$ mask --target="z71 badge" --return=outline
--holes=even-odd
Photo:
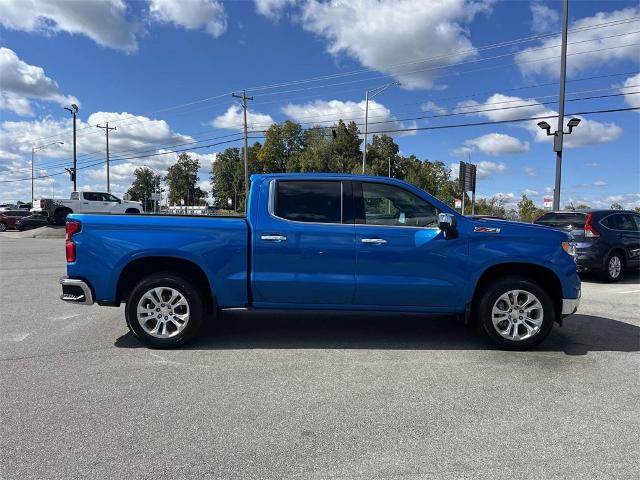
[[[500,228],[490,227],[476,227],[478,226],[474,227],[474,233],[488,233],[499,234],[500,232]]]

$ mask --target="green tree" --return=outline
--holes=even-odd
[[[334,172],[331,161],[332,157],[331,144],[328,138],[331,134],[330,130],[319,127],[313,127],[304,132],[302,139],[302,150],[292,157],[288,166],[288,170],[294,172]]]
[[[622,210],[624,209],[622,205],[620,203],[616,202],[610,206],[610,209],[617,210]]]
[[[526,222],[531,222],[545,212],[541,209],[537,208],[532,200],[528,198],[526,194],[522,194],[522,199],[518,202],[517,207],[518,211],[518,215],[521,221]]]
[[[357,166],[361,165],[362,155],[360,148],[362,141],[359,137],[359,131],[356,123],[352,121],[347,125],[341,120],[332,128],[332,130],[330,171],[340,173],[351,173],[357,170]]]
[[[634,210],[635,212],[640,213],[640,207],[635,207]]]
[[[154,173],[149,167],[140,167],[135,169],[134,174],[134,180],[130,188],[127,190],[126,195],[132,200],[138,201],[143,203],[145,212],[154,210],[154,202],[151,194],[157,191],[161,192],[165,191],[160,187],[161,176]]]
[[[476,201],[475,210],[475,214],[480,215],[496,216],[504,218],[506,216],[505,199],[501,197],[490,197],[488,198],[481,198]]]
[[[257,158],[260,164],[260,170],[265,173],[277,173],[289,170],[288,166],[292,157],[298,154],[302,150],[303,142],[303,137],[302,128],[300,124],[288,120],[281,124],[273,124],[266,130],[264,143],[260,149]]]
[[[213,164],[212,169],[212,174],[210,178],[214,200],[214,205],[220,208],[237,210],[238,206],[238,195],[243,198],[242,192],[244,181],[244,170],[243,161],[240,156],[240,149],[236,147],[231,147],[226,149],[221,153],[217,155],[216,160]]]
[[[385,134],[380,135],[373,135],[371,144],[367,148],[367,163],[365,172],[372,175],[397,177],[399,164],[399,147],[393,139],[393,138]]]
[[[176,163],[169,168],[165,179],[168,185],[169,191],[169,202],[172,204],[181,204],[183,201],[185,205],[200,205],[209,194],[196,185],[199,180],[198,171],[200,167],[200,163],[198,159],[192,158],[186,153],[180,154]]]

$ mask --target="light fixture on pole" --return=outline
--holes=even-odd
[[[364,141],[363,152],[362,173],[365,173],[366,158],[367,150],[368,120],[368,106],[369,100],[373,98],[387,89],[392,86],[400,86],[401,82],[396,81],[365,91],[365,122]]]
[[[36,147],[32,147],[31,164],[31,201],[35,200],[34,189],[34,170],[35,152],[45,149],[49,146],[57,144],[62,145],[65,143],[60,141],[59,141],[55,141],[41,146]]]
[[[574,117],[569,120],[567,124],[568,128],[568,132],[561,129],[555,132],[551,133],[551,125],[545,121],[541,121],[537,124],[541,129],[546,131],[547,136],[554,136],[554,150],[557,154],[556,173],[553,203],[553,210],[560,210],[560,195],[561,173],[562,146],[563,140],[563,135],[568,135],[572,133],[574,128],[575,128],[580,124],[581,119]],[[562,124],[560,120],[559,125],[561,128]]]
[[[76,174],[77,170],[76,140],[76,119],[78,111],[78,106],[75,104],[71,104],[71,108],[65,106],[64,109],[69,111],[73,117],[73,169],[69,171],[73,182],[73,191],[77,191],[76,184],[77,186],[77,178]]]

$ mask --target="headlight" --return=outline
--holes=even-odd
[[[568,254],[575,258],[576,252],[576,246],[574,242],[565,241],[561,243],[563,250]]]

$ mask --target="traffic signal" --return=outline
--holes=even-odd
[[[76,169],[72,168],[71,169],[67,168],[64,169],[69,173],[71,182],[75,182],[76,178]]]

